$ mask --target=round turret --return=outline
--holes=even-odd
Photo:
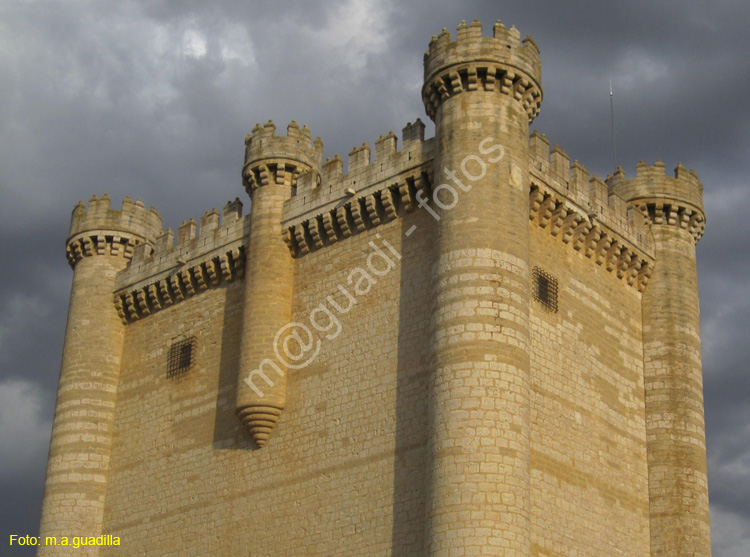
[[[263,126],[257,124],[246,139],[245,162],[242,173],[245,186],[248,192],[268,183],[272,176],[276,183],[285,184],[294,188],[298,176],[306,171],[313,170],[319,173],[322,161],[323,145],[319,137],[312,143],[309,128],[305,125],[301,130],[296,122],[292,121],[287,128],[287,136],[275,136],[276,125],[270,120]]]
[[[445,30],[432,40],[425,58],[424,104],[435,125],[432,199],[418,195],[420,207],[435,204],[436,235],[433,271],[427,282],[432,285],[433,308],[431,350],[433,368],[430,381],[430,433],[427,446],[431,456],[429,505],[426,512],[427,555],[448,555],[457,546],[476,553],[488,547],[502,548],[506,554],[531,555],[529,490],[530,482],[530,314],[529,141],[529,124],[539,110],[542,98],[540,53],[531,39],[521,40],[517,29],[495,24],[493,37],[482,37],[480,22],[459,25],[455,43]],[[476,471],[495,458],[499,451],[503,453],[503,472],[479,483],[471,479]],[[493,525],[480,532],[476,525],[484,517]],[[456,376],[463,385],[473,384],[471,390],[458,387]],[[497,389],[498,373],[502,375],[503,388]],[[472,497],[455,496],[470,491]],[[458,411],[469,407],[477,412]]]
[[[313,172],[320,175],[323,145],[319,137],[312,143],[309,129],[305,125],[301,130],[294,120],[288,125],[287,136],[276,136],[274,123],[270,121],[264,126],[256,125],[246,142],[245,163],[242,174],[245,187],[252,200],[249,239],[247,248],[240,373],[238,379],[236,410],[238,417],[247,428],[259,448],[263,447],[267,442],[286,405],[286,368],[269,359],[278,349],[275,335],[292,321],[292,298],[294,278],[294,263],[282,235],[281,222],[283,218],[285,201],[296,194],[297,180],[302,173]],[[270,369],[274,370],[270,377],[264,374]],[[259,377],[264,380],[256,385]]]
[[[646,433],[649,476],[649,497],[651,544],[653,554],[710,555],[710,534],[703,405],[699,304],[695,245],[704,233],[703,187],[695,173],[678,164],[673,177],[666,175],[664,163],[658,161],[651,167],[641,161],[637,166],[637,176],[627,180],[621,168],[616,171],[610,182],[610,188],[643,213],[648,222],[654,248],[655,266],[642,299],[642,312]]]
[[[103,198],[92,197],[87,208],[80,202],[73,211],[67,246],[68,259],[74,269],[64,348],[49,455],[40,536],[101,536],[110,454],[114,432],[114,414],[124,337],[124,325],[113,303],[113,293],[117,275],[126,268],[136,246],[146,243],[152,245],[162,229],[161,217],[155,209],[146,209],[142,202],[125,199],[121,210],[110,210],[110,199],[106,194]],[[59,555],[54,546],[41,546],[39,555]]]
[[[424,83],[422,94],[427,113],[433,120],[438,107],[443,100],[461,92],[481,89],[513,96],[522,102],[531,122],[538,113],[542,102],[541,73],[541,64],[538,47],[530,37],[521,40],[519,31],[514,27],[508,29],[498,20],[495,25],[493,37],[483,37],[481,23],[476,20],[469,25],[463,22],[457,27],[457,39],[452,43],[450,33],[444,29],[438,36],[434,36],[424,57]]]
[[[620,168],[611,181],[612,189],[630,204],[636,206],[655,224],[669,223],[688,229],[696,243],[705,231],[705,215],[703,205],[703,186],[694,170],[688,171],[680,162],[675,169],[673,177],[666,175],[664,162],[658,161],[651,167],[642,161],[638,163],[636,177],[627,179]]]

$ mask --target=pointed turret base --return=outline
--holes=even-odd
[[[238,416],[243,424],[247,427],[257,446],[261,448],[265,445],[271,433],[279,419],[283,408],[274,406],[246,406],[238,409]]]

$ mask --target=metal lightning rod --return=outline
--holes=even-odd
[[[612,136],[613,154],[615,169],[618,167],[616,150],[615,129],[614,111],[613,102],[613,92],[612,81],[610,78],[610,100],[611,116]]]

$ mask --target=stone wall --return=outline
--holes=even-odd
[[[104,531],[121,536],[122,548],[107,547],[103,554],[150,552],[215,554],[250,551],[254,555],[322,555],[385,554],[394,546],[407,553],[425,551],[425,506],[430,484],[427,448],[430,296],[429,272],[434,262],[435,223],[425,210],[295,260],[294,321],[307,324],[321,342],[319,355],[306,368],[288,372],[287,406],[267,446],[258,450],[234,413],[242,310],[242,280],[217,287],[127,326],[118,396]],[[531,301],[531,476],[532,542],[535,553],[587,554],[592,547],[627,547],[640,554],[648,552],[648,503],[639,292],[533,225],[531,264],[550,271],[559,281],[559,311],[553,314]],[[346,279],[357,266],[366,270],[372,242],[381,248],[386,240],[403,258],[360,296]],[[167,379],[166,360],[171,340],[196,335],[196,363],[182,376]],[[310,325],[310,313],[323,303],[337,319],[338,326],[322,333]],[[327,330],[329,321],[317,313],[319,328]],[[341,284],[357,301],[352,305],[340,289]],[[403,233],[415,223],[419,229],[407,238]],[[389,265],[372,260],[381,273]]]
[[[541,229],[532,232],[532,265],[547,271],[558,281],[558,311],[553,314],[536,301],[531,301],[531,410],[532,546],[534,555],[595,555],[615,547],[627,554],[649,555],[648,479],[644,409],[644,391],[641,328],[641,296],[603,268],[584,258],[578,251],[560,249],[561,245]]]

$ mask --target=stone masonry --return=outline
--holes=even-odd
[[[400,142],[392,131],[349,152],[347,172],[339,155],[323,161],[323,143],[293,121],[281,135],[271,120],[247,136],[242,177],[251,211],[245,217],[240,199],[181,225],[175,239],[155,210],[128,199],[115,211],[106,196],[75,207],[66,248],[74,276],[39,536],[119,536],[121,545],[77,549],[81,555],[432,555],[648,555],[659,556],[710,555],[710,543],[695,247],[704,230],[702,186],[695,173],[678,165],[672,178],[661,163],[640,165],[631,179],[619,168],[603,181],[529,127],[543,103],[538,45],[497,21],[487,38],[478,22],[460,24],[455,39],[445,30],[431,40],[424,61],[423,101],[437,131],[427,140],[421,120],[405,125]],[[39,555],[68,555],[69,547],[41,546]]]

